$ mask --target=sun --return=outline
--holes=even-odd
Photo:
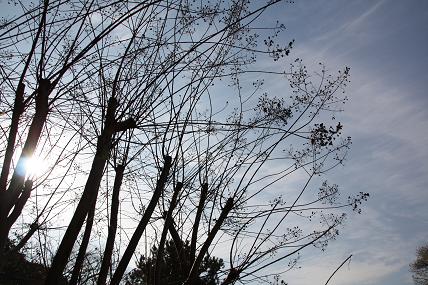
[[[47,168],[47,162],[39,157],[33,156],[35,157],[27,158],[24,162],[24,166],[27,178],[28,177],[36,177],[40,176],[44,173]]]

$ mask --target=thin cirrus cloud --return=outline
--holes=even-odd
[[[275,11],[273,18],[281,16],[288,30],[285,37],[295,37],[296,44],[291,56],[302,58],[309,67],[323,61],[331,72],[346,65],[351,67],[351,83],[346,91],[350,99],[342,116],[347,134],[353,137],[353,146],[345,168],[338,168],[330,175],[332,180],[340,185],[346,195],[353,192],[370,192],[371,198],[363,209],[363,214],[351,216],[338,241],[332,243],[325,254],[309,251],[302,258],[302,269],[289,272],[286,276],[290,284],[324,284],[328,277],[344,259],[352,253],[352,261],[341,269],[328,284],[367,284],[390,285],[413,284],[408,264],[415,258],[415,248],[428,240],[428,223],[426,205],[428,201],[428,150],[426,146],[428,139],[428,95],[426,91],[428,54],[428,35],[425,30],[428,25],[428,2],[422,1],[296,1],[281,12]]]

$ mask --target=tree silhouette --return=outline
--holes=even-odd
[[[47,268],[41,264],[33,261],[28,261],[23,253],[15,252],[11,252],[7,259],[3,261],[2,270],[0,273],[0,284],[7,285],[23,284],[27,284],[42,285],[46,276],[47,272]],[[61,278],[58,284],[67,284],[67,278]],[[9,249],[13,246],[12,242],[8,240],[6,244],[7,249]]]
[[[165,241],[165,247],[163,255],[160,258],[160,262],[157,261],[158,256],[157,254],[158,250],[155,246],[151,250],[151,257],[141,256],[137,265],[126,277],[126,283],[130,285],[133,284],[155,284],[155,274],[156,268],[157,266],[162,273],[158,284],[173,285],[181,284],[186,281],[189,268],[185,268],[191,266],[190,262],[183,264],[182,260],[190,257],[190,245],[188,242],[183,244],[182,248],[175,246],[174,241]],[[212,285],[221,284],[218,275],[224,265],[222,259],[220,259],[206,255],[203,260],[198,270],[198,277],[195,284],[202,285]]]
[[[302,249],[312,245],[324,249],[328,242],[335,238],[348,210],[359,211],[359,205],[369,194],[360,193],[345,200],[340,200],[338,186],[322,178],[330,170],[343,163],[351,143],[350,137],[342,137],[343,125],[335,119],[346,99],[342,93],[349,79],[349,67],[332,76],[322,64],[317,73],[310,73],[299,58],[283,69],[294,42],[280,40],[285,27],[278,23],[264,23],[263,14],[283,1],[187,1],[183,0],[117,1],[74,1],[46,0],[39,3],[13,2],[22,12],[1,22],[0,42],[1,84],[1,156],[3,161],[0,183],[0,269],[6,257],[21,251],[34,253],[41,265],[49,269],[45,284],[57,284],[65,275],[71,284],[95,283],[119,284],[139,247],[157,248],[150,257],[154,284],[163,284],[163,259],[171,254],[171,239],[178,252],[186,253],[177,264],[182,270],[183,284],[196,284],[204,279],[201,273],[221,264],[211,257],[221,251],[225,266],[213,278],[224,285],[266,278],[275,273],[266,269],[278,262],[288,261],[288,268],[293,268]],[[42,173],[35,174],[28,170],[27,162],[34,157],[45,159],[47,166]],[[264,81],[272,78],[283,87],[273,90]],[[6,248],[6,243],[13,235],[14,245]]]
[[[417,249],[417,257],[415,261],[411,264],[410,265],[410,270],[414,273],[413,277],[414,283],[420,285],[424,285],[428,284],[428,245],[423,245]]]

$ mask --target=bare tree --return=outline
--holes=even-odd
[[[55,116],[66,116],[70,114],[69,95],[74,85],[83,83],[89,75],[79,74],[85,70],[76,66],[83,59],[91,56],[91,52],[97,44],[135,13],[144,8],[151,3],[133,6],[129,14],[123,14],[106,26],[99,24],[91,30],[85,26],[91,22],[100,9],[109,9],[112,14],[125,7],[119,2],[106,2],[101,6],[95,1],[84,3],[77,1],[49,1],[45,0],[39,5],[31,6],[16,0],[15,4],[23,7],[23,14],[5,21],[2,25],[1,41],[2,45],[2,102],[5,108],[4,114],[11,114],[11,122],[8,132],[0,181],[2,200],[0,211],[0,245],[3,247],[10,229],[20,214],[30,194],[32,186],[28,186],[26,191],[24,185],[27,179],[27,186],[32,184],[33,178],[28,176],[25,165],[27,161],[31,158],[40,139],[41,133],[45,127],[48,133],[52,126],[58,127],[62,123],[56,120]],[[17,165],[12,165],[13,156],[19,154]],[[30,86],[28,96],[24,99],[24,90]],[[26,124],[19,128],[20,120],[26,119]],[[28,136],[17,143],[16,139],[26,134]],[[12,177],[8,182],[10,169],[14,169]],[[53,119],[48,126],[48,119]],[[80,79],[73,78],[77,75]],[[70,124],[66,119],[65,124]]]
[[[341,137],[343,125],[334,120],[346,98],[341,94],[350,76],[348,67],[334,77],[323,67],[312,76],[298,59],[286,70],[278,70],[294,43],[277,44],[283,25],[261,26],[263,12],[283,1],[184,1],[47,1],[33,6],[17,1],[24,13],[3,22],[0,36],[2,69],[2,125],[3,165],[0,181],[0,244],[3,248],[18,217],[25,217],[25,230],[18,239],[14,251],[20,250],[31,240],[61,241],[51,252],[39,242],[35,247],[42,251],[43,264],[50,269],[45,284],[57,284],[65,274],[73,285],[88,282],[120,284],[144,236],[145,247],[157,247],[153,282],[160,285],[162,272],[160,263],[167,241],[172,240],[180,257],[179,267],[186,279],[185,284],[197,284],[201,265],[206,257],[213,254],[228,256],[227,267],[221,274],[222,285],[250,281],[281,273],[268,270],[273,264],[287,260],[292,268],[300,251],[310,245],[325,247],[328,241],[335,238],[344,219],[343,209],[359,210],[359,204],[369,196],[363,192],[343,202],[338,199],[338,186],[319,179],[327,172],[343,162],[351,141]],[[24,163],[36,154],[43,154],[53,162],[43,175],[30,175]],[[274,77],[290,85],[284,94],[269,95],[262,79]],[[87,270],[88,251],[98,254],[99,265]],[[273,65],[269,69],[257,64],[256,57]],[[189,252],[182,250],[188,242]]]

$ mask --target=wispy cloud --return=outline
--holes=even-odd
[[[292,32],[312,35],[299,42],[298,38],[294,54],[309,63],[326,62],[331,70],[347,65],[351,67],[351,83],[347,91],[351,101],[345,107],[343,118],[346,131],[352,136],[354,142],[350,157],[345,168],[336,170],[332,178],[342,186],[344,194],[361,191],[371,192],[371,198],[362,215],[350,218],[339,240],[333,243],[324,257],[315,252],[309,252],[307,259],[302,259],[302,269],[289,274],[291,284],[324,284],[330,273],[351,253],[355,254],[350,265],[344,266],[330,284],[412,284],[408,264],[413,260],[416,247],[428,239],[428,225],[426,205],[428,201],[428,149],[425,145],[428,141],[428,98],[426,94],[426,66],[420,62],[427,59],[426,52],[428,41],[424,28],[428,23],[425,10],[415,3],[382,0],[374,3],[370,1],[331,1],[323,6],[315,4],[300,8],[312,10],[311,18],[306,15],[306,23],[301,29]],[[298,16],[294,15],[293,21],[298,21]],[[320,33],[314,36],[314,30]]]

